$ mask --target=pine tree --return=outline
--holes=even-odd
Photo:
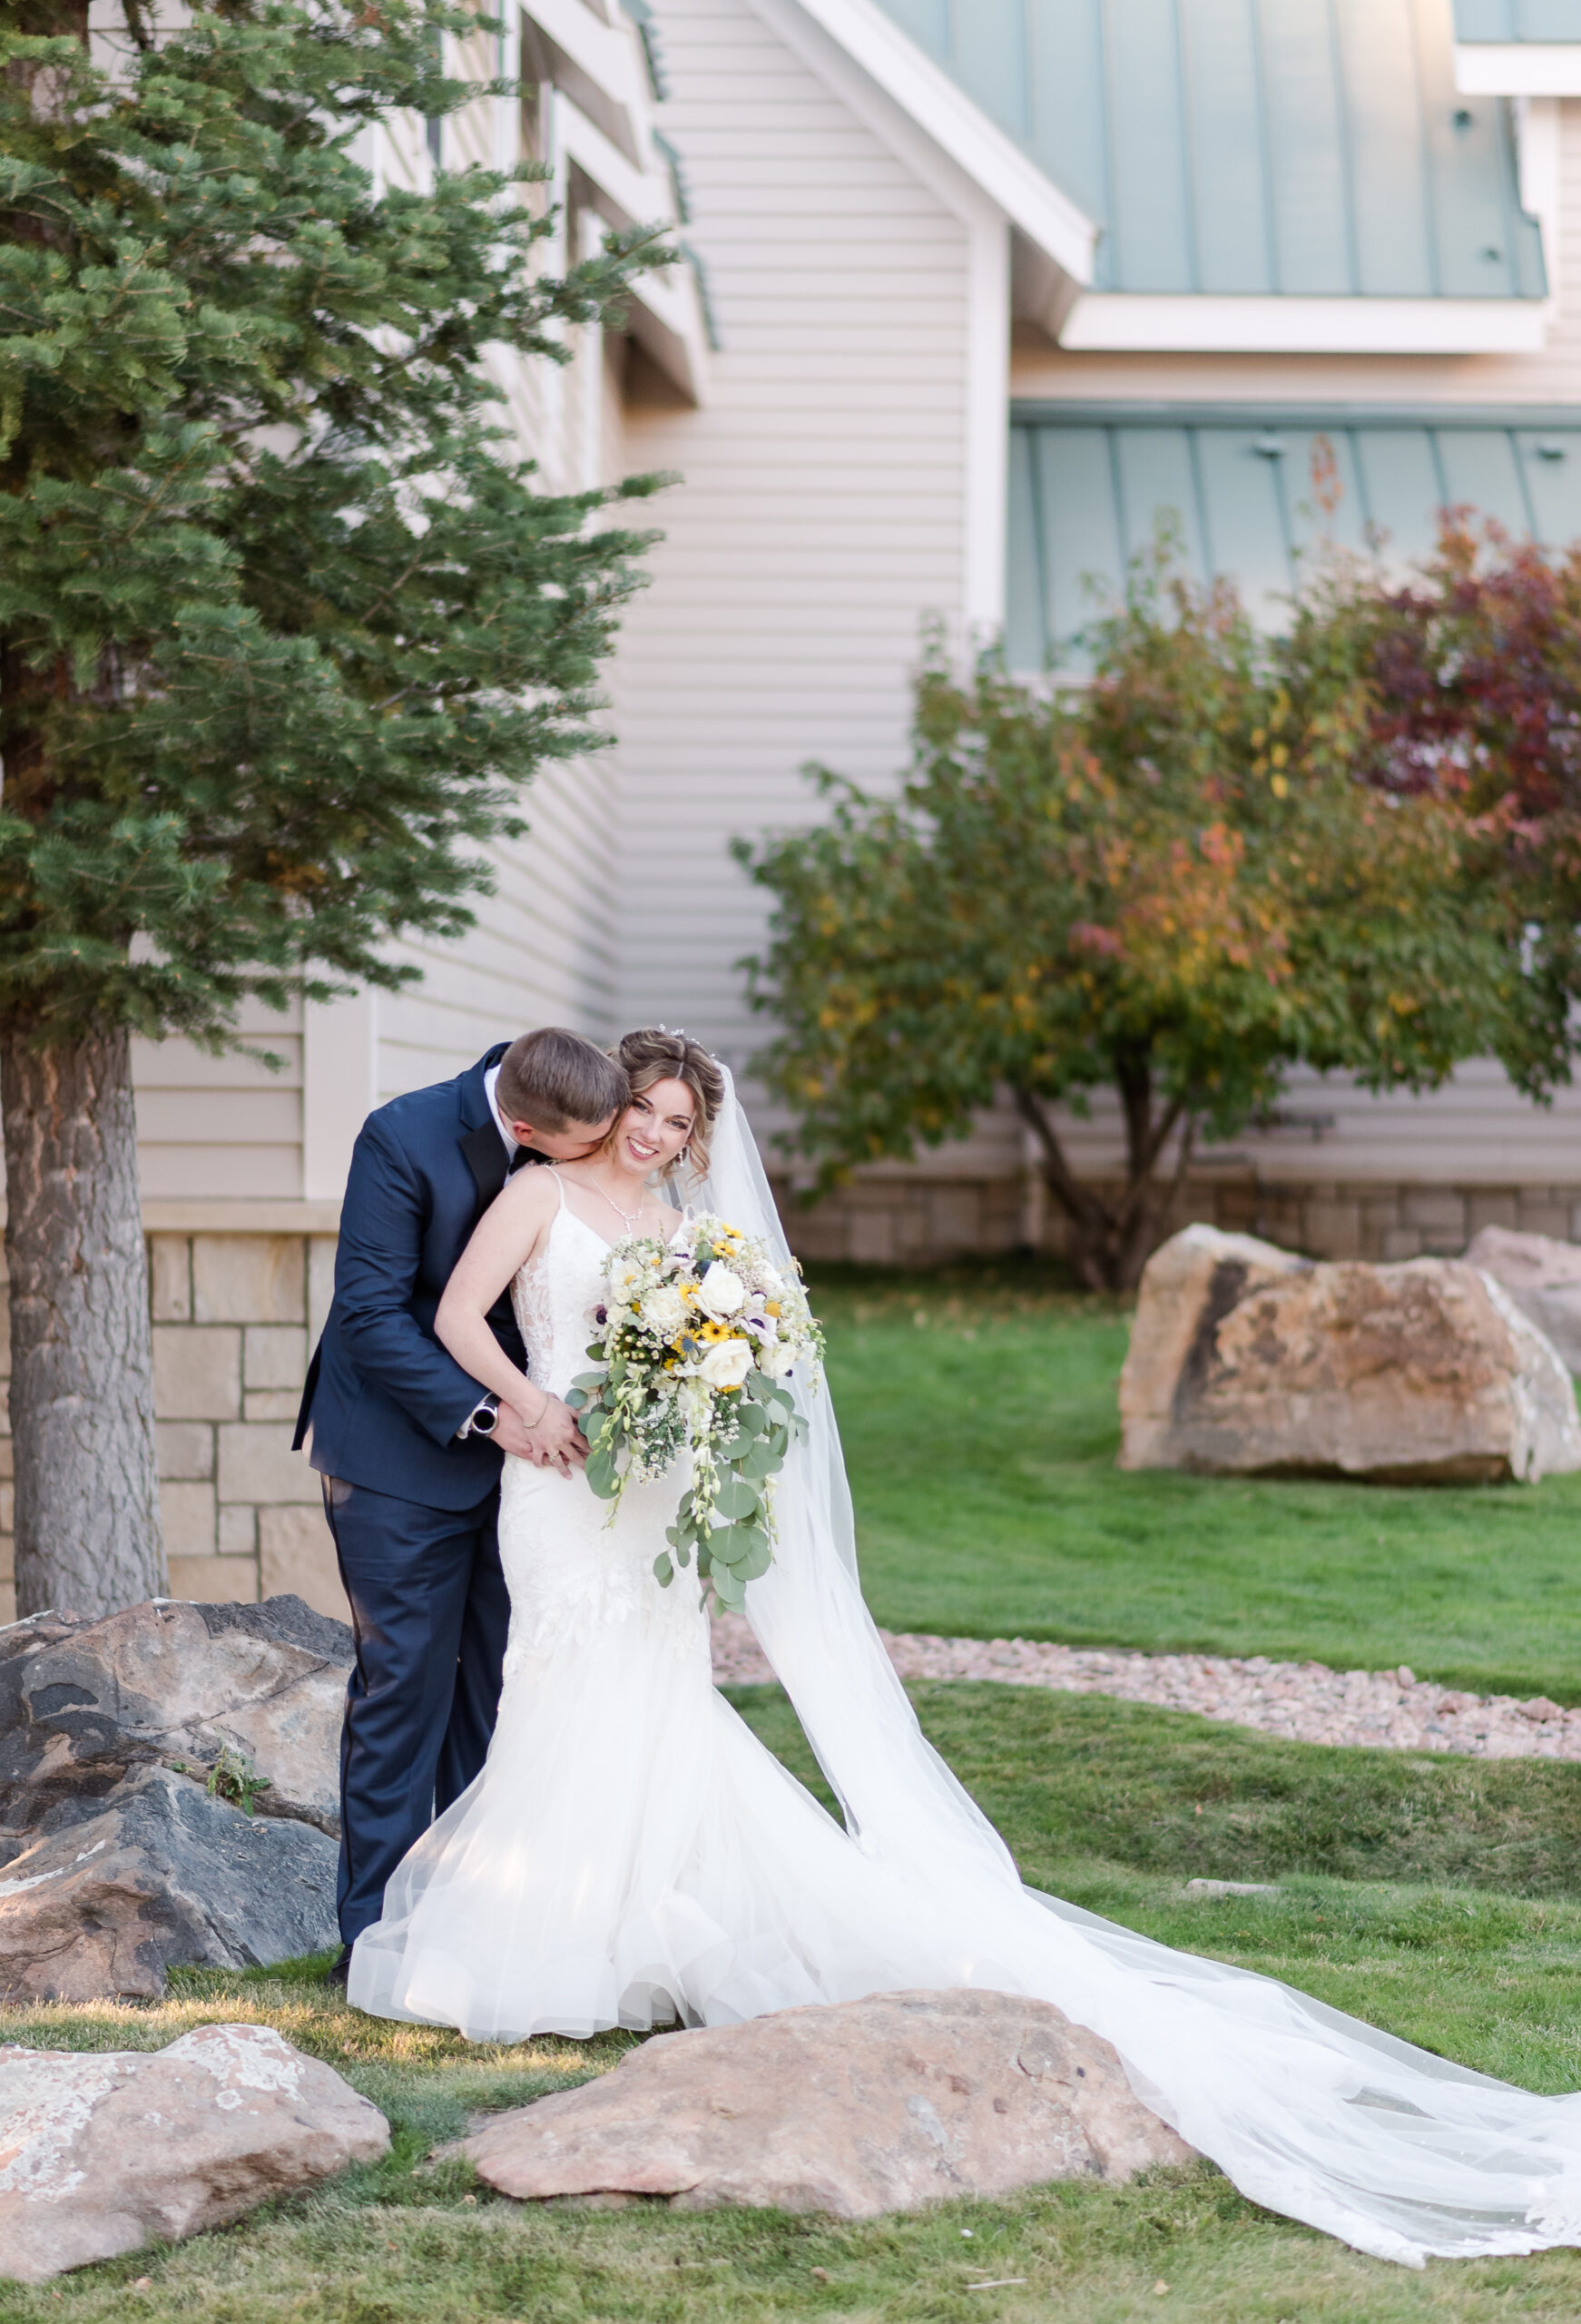
[[[528,171],[439,174],[430,191],[377,190],[353,151],[366,128],[398,109],[442,117],[478,92],[444,74],[439,34],[476,31],[480,19],[422,0],[230,0],[156,37],[135,0],[122,41],[89,40],[84,0],[10,0],[0,17],[0,1067],[7,1183],[18,1605],[107,1611],[163,1588],[152,1445],[150,1342],[129,1060],[133,1033],[228,1046],[246,995],[278,1003],[405,980],[388,948],[402,934],[452,939],[467,924],[484,842],[511,830],[520,786],[543,762],[586,748],[597,663],[636,575],[642,537],[590,521],[605,496],[547,497],[506,440],[481,358],[490,344],[555,358],[565,324],[603,319],[653,243],[635,234],[559,280],[543,274]]]

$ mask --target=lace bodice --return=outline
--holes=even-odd
[[[598,1305],[604,1290],[604,1265],[610,1246],[566,1206],[562,1187],[560,1206],[535,1255],[518,1272],[512,1285],[513,1305],[527,1354],[530,1376],[536,1386],[563,1398],[576,1374],[587,1369],[592,1310]]]
[[[566,1202],[564,1183],[556,1178],[560,1206],[536,1252],[514,1277],[511,1299],[527,1354],[530,1376],[536,1385],[562,1398],[577,1374],[590,1368],[586,1350],[594,1330],[593,1312],[604,1295],[604,1267],[613,1244],[576,1214]]]
[[[526,1657],[588,1642],[599,1630],[639,1617],[652,1636],[667,1633],[706,1654],[706,1627],[700,1624],[695,1569],[662,1590],[652,1571],[690,1473],[682,1462],[663,1480],[629,1488],[612,1523],[608,1505],[595,1498],[580,1473],[567,1479],[508,1458],[503,1473],[499,1539],[513,1608],[506,1676],[513,1679]],[[513,1279],[512,1296],[534,1385],[564,1398],[577,1375],[593,1368],[586,1351],[596,1329],[591,1318],[604,1295],[604,1266],[611,1244],[569,1207],[561,1184],[559,1207],[533,1257]]]

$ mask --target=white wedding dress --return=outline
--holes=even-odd
[[[614,1521],[581,1480],[506,1462],[499,1537],[513,1611],[498,1723],[485,1771],[414,1848],[388,1886],[383,1917],[354,1946],[349,1997],[372,2014],[451,2024],[478,2041],[660,2024],[719,2024],[798,2004],[844,2001],[877,1991],[970,1986],[1042,1996],[1114,2043],[1139,2095],[1256,2201],[1390,2260],[1517,2253],[1581,2240],[1581,2095],[1540,2099],[1402,2043],[1276,1982],[1164,1947],[1021,1885],[1009,1852],[922,1737],[859,1598],[840,1454],[826,1393],[812,1400],[813,1432],[781,1479],[776,1564],[748,1593],[748,1613],[843,1805],[843,1827],[788,1774],[712,1688],[707,1625],[693,1567],[662,1590],[651,1571],[685,1478],[628,1490]],[[514,1294],[535,1381],[562,1394],[582,1369],[607,1245],[563,1199],[560,1212]],[[766,1183],[732,1098],[719,1129],[705,1205],[751,1232],[779,1237]]]

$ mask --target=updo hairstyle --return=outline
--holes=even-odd
[[[624,1072],[633,1098],[663,1080],[678,1080],[685,1084],[695,1100],[694,1121],[689,1142],[689,1174],[698,1182],[706,1177],[709,1166],[710,1133],[724,1100],[725,1078],[714,1059],[702,1045],[682,1033],[661,1029],[640,1029],[624,1034],[611,1053]],[[671,1177],[678,1176],[678,1166],[672,1166]]]

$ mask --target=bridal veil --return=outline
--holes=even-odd
[[[859,1593],[851,1502],[829,1393],[800,1389],[810,1433],[791,1452],[776,1486],[777,1547],[772,1569],[747,1590],[746,1616],[794,1707],[858,1848],[910,1886],[949,1899],[952,1921],[971,1926],[980,1964],[973,1981],[1035,1994],[1112,2042],[1138,2095],[1252,2198],[1380,2257],[1419,2267],[1427,2257],[1507,2255],[1581,2240],[1581,2096],[1539,2097],[1477,2073],[1377,2031],[1272,1979],[1164,1946],[1021,1884],[1007,1846],[925,1738]],[[729,1081],[701,1203],[763,1241],[788,1265],[790,1256],[753,1137]]]

